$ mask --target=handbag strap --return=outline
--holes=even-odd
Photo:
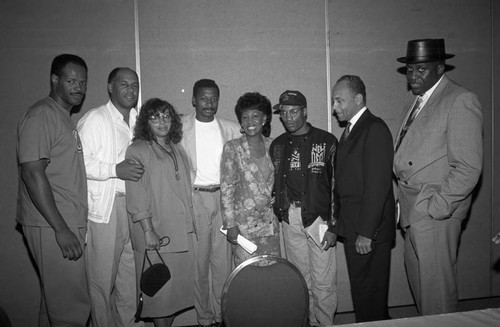
[[[145,249],[143,260],[143,262],[141,272],[141,277],[142,275],[142,274],[144,271],[146,258],[148,258],[148,261],[150,264],[151,265],[150,261],[147,255],[147,249]]]
[[[160,259],[165,266],[165,263],[163,259],[158,250],[155,250]]]
[[[143,271],[144,273],[145,263],[146,258],[150,266],[152,266],[152,264],[147,253],[148,251],[146,248],[144,254],[142,269],[142,273]],[[170,238],[167,236],[165,236],[160,239],[161,247],[166,246],[170,243]],[[157,249],[155,249],[156,252],[162,262],[162,263],[166,265],[162,257]]]
[[[145,260],[146,258],[149,264],[150,267],[152,264],[147,253],[147,248],[145,251]]]

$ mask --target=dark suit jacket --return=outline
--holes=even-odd
[[[355,124],[346,140],[341,140],[337,149],[335,167],[334,206],[334,216],[337,220],[334,230],[336,234],[354,242],[359,234],[376,242],[383,242],[395,240],[395,207],[392,181],[393,143],[391,133],[383,120],[375,116],[367,109]]]

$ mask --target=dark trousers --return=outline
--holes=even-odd
[[[388,294],[390,274],[391,252],[393,242],[372,243],[372,251],[364,256],[357,253],[355,247],[355,240],[344,240],[344,247],[351,289],[351,293],[357,322],[362,322],[389,319],[388,308]]]

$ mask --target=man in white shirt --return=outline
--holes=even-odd
[[[239,124],[233,121],[216,117],[220,92],[218,86],[213,80],[203,79],[196,82],[193,88],[192,104],[195,109],[194,113],[183,116],[183,137],[181,144],[189,157],[191,172],[191,180],[193,184],[193,201],[195,217],[195,226],[198,241],[195,245],[195,305],[199,326],[221,325],[221,296],[223,285],[230,271],[230,248],[225,236],[219,230],[222,225],[222,220],[220,204],[220,163],[223,146],[226,142],[241,135]]]
[[[87,264],[87,275],[91,300],[91,319],[94,327],[129,326],[143,325],[134,323],[134,314],[136,310],[136,276],[134,258],[129,231],[125,200],[125,180],[138,181],[144,172],[142,165],[124,160],[126,150],[131,142],[137,114],[136,108],[139,90],[139,83],[137,74],[131,68],[117,67],[109,74],[107,87],[110,99],[106,104],[91,110],[84,115],[78,124],[78,130],[81,136],[87,175],[89,210],[86,252]]]

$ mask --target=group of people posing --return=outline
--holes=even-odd
[[[339,140],[332,134],[307,123],[307,99],[300,91],[286,90],[274,107],[267,97],[257,92],[244,93],[234,106],[237,122],[216,116],[221,91],[213,80],[202,79],[193,84],[192,114],[180,115],[167,100],[150,98],[138,110],[139,80],[134,70],[121,66],[111,71],[107,83],[109,102],[86,113],[75,126],[70,117],[72,107],[80,105],[86,92],[87,66],[82,58],[66,53],[53,59],[50,75],[51,90],[49,95],[26,110],[18,126],[18,159],[20,175],[17,218],[38,269],[42,288],[39,322],[41,326],[87,326],[90,317],[91,326],[141,326],[150,319],[157,326],[171,326],[176,315],[194,305],[199,326],[222,326],[221,297],[223,286],[232,269],[252,256],[267,254],[284,256],[300,270],[309,288],[309,326],[332,326],[337,304],[335,243],[343,241],[356,321],[389,320],[388,297],[391,256],[398,219],[405,236],[404,256],[409,282],[419,311],[425,315],[457,310],[456,261],[461,225],[471,204],[471,195],[482,170],[482,111],[477,96],[445,77],[445,60],[453,56],[445,52],[443,39],[409,40],[406,56],[397,60],[406,64],[409,89],[401,127],[394,141],[388,126],[366,107],[366,87],[359,76],[346,75],[339,78],[332,90],[332,111],[345,130]],[[139,317],[135,317],[140,291],[139,283],[146,255],[151,263],[166,262],[172,277],[154,296],[140,295],[142,310]],[[273,113],[279,115],[286,132],[274,139],[269,137]],[[251,255],[237,244],[239,234],[257,245],[257,250]],[[311,236],[311,229],[324,227],[320,241]],[[398,205],[392,188],[396,182]]]

